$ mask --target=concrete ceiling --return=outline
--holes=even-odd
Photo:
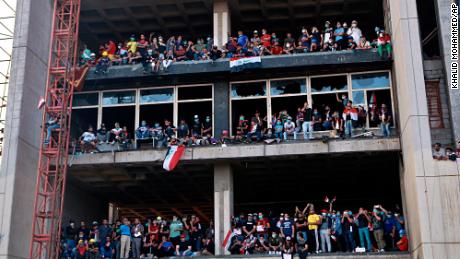
[[[388,203],[400,201],[400,194],[398,171],[398,155],[394,152],[377,152],[375,153],[357,153],[326,155],[277,157],[242,160],[232,162],[234,174],[235,211],[262,210],[269,208],[275,211],[286,206],[292,207],[300,201],[308,201],[320,204],[324,195],[337,195],[340,199],[339,206],[350,206],[360,204],[364,206],[372,206],[374,202]],[[166,173],[160,165],[144,164],[129,164],[121,166],[104,165],[80,166],[75,165],[70,168],[70,184],[76,184],[96,196],[117,204],[125,216],[146,216],[160,215],[164,216],[197,214],[206,222],[213,216],[213,165],[206,163],[180,163],[174,172]],[[304,202],[299,202],[300,207]],[[379,166],[385,163],[385,167]]]
[[[93,48],[110,39],[119,41],[128,39],[131,34],[137,35],[141,33],[149,34],[153,32],[163,35],[183,35],[188,38],[205,37],[213,33],[213,4],[212,0],[110,0],[83,0],[80,21],[80,36],[82,40]],[[366,31],[371,30],[377,25],[381,26],[383,22],[382,0],[228,0],[231,16],[232,33],[235,34],[237,29],[242,29],[249,33],[255,29],[267,28],[271,31],[283,34],[289,31],[296,33],[303,26],[311,27],[316,25],[321,27],[325,20],[336,21],[346,21],[350,23],[353,18],[363,22],[359,25]]]

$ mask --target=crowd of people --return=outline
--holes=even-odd
[[[218,138],[213,135],[213,124],[209,115],[203,120],[196,114],[190,126],[185,119],[181,119],[176,128],[169,119],[165,119],[161,125],[157,120],[151,127],[146,120],[142,120],[140,125],[135,131],[135,138],[129,132],[126,126],[121,127],[117,121],[113,128],[109,130],[104,123],[95,131],[91,126],[79,138],[82,152],[87,153],[94,152],[98,144],[109,143],[113,144],[117,143],[124,149],[130,149],[134,140],[138,141],[135,146],[139,147],[144,142],[153,142],[154,148],[160,148],[172,145],[183,144],[187,146],[201,146],[221,144],[221,145],[260,142],[270,143],[291,140],[296,140],[302,138],[306,140],[315,139],[314,132],[321,132],[321,139],[338,138],[348,138],[359,135],[368,136],[373,136],[373,132],[365,130],[367,118],[376,125],[380,125],[381,136],[390,137],[390,126],[393,120],[391,111],[383,102],[380,106],[372,105],[372,109],[368,112],[362,105],[355,107],[346,94],[336,96],[340,108],[335,110],[331,109],[332,105],[323,105],[313,108],[306,102],[298,108],[295,116],[288,114],[287,110],[282,110],[272,116],[270,124],[266,115],[263,118],[257,110],[249,120],[243,115],[239,116],[234,136],[230,136],[229,130],[223,130]],[[354,135],[354,131],[360,133]]]
[[[408,241],[405,230],[405,219],[397,205],[394,211],[387,210],[380,205],[375,205],[371,212],[361,207],[355,214],[351,210],[337,211],[332,209],[332,201],[329,208],[321,210],[321,214],[316,214],[314,206],[310,203],[302,210],[296,207],[292,219],[288,213],[282,213],[279,217],[271,212],[267,217],[262,212],[256,213],[242,214],[232,217],[231,229],[227,237],[220,246],[224,247],[229,253],[241,255],[256,254],[297,254],[302,259],[313,253],[408,251]],[[126,217],[111,224],[105,219],[99,224],[96,220],[88,227],[83,220],[78,227],[72,220],[63,230],[61,241],[61,258],[65,259],[134,258],[155,258],[175,256],[209,256],[214,255],[214,226],[212,221],[205,227],[196,215],[185,216],[181,219],[174,214],[171,218],[153,217],[145,219],[134,218],[132,222]]]
[[[215,46],[212,37],[198,38],[196,42],[186,39],[182,36],[171,36],[167,38],[151,32],[148,38],[142,33],[138,38],[133,34],[128,41],[116,43],[112,40],[100,45],[98,52],[93,52],[86,47],[81,50],[80,65],[91,64],[96,66],[96,73],[106,73],[110,65],[143,64],[144,73],[156,73],[162,70],[167,70],[173,62],[184,61],[216,60],[223,58],[233,58],[275,55],[287,55],[301,53],[328,51],[333,51],[376,48],[379,55],[384,59],[384,52],[387,51],[387,58],[391,59],[392,53],[391,36],[379,27],[375,28],[376,35],[371,42],[362,34],[357,21],[353,20],[350,28],[347,22],[342,23],[337,21],[335,27],[327,20],[322,31],[316,27],[302,27],[297,39],[291,33],[287,33],[284,38],[280,38],[275,32],[270,33],[267,29],[262,29],[260,33],[257,29],[252,32],[252,36],[247,36],[241,29],[236,36],[229,36],[227,42],[222,46]]]
[[[332,202],[328,209],[322,209],[320,214],[317,214],[313,205],[309,204],[302,210],[296,208],[293,219],[288,213],[282,213],[279,217],[265,217],[263,213],[249,213],[246,218],[244,213],[234,217],[232,224],[232,237],[227,249],[233,254],[288,254],[292,255],[296,254],[302,259],[313,253],[350,252],[408,251],[408,241],[405,230],[405,220],[398,207],[393,211],[387,210],[380,205],[375,205],[371,212],[362,207],[355,213],[350,210],[338,211],[332,209]]]
[[[441,143],[435,143],[433,147],[432,152],[433,159],[441,161],[444,160],[457,161],[460,165],[460,140],[456,143],[456,148],[455,152],[454,149],[450,147],[443,148]]]
[[[201,225],[199,217],[192,215],[189,217],[185,216],[181,219],[174,215],[171,219],[166,219],[159,216],[155,218],[149,218],[142,222],[140,218],[135,218],[132,222],[126,218],[117,221],[113,224],[109,224],[105,218],[100,225],[96,220],[88,227],[83,220],[78,228],[72,220],[63,230],[61,249],[61,258],[70,259],[93,259],[106,258],[110,259],[145,258],[154,258],[174,256],[214,255],[214,230],[212,221],[207,229]]]

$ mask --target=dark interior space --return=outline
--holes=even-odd
[[[380,108],[382,104],[386,104],[389,110],[393,112],[391,113],[394,114],[391,103],[391,95],[390,90],[376,90],[374,91],[367,91],[367,99],[368,104],[372,104],[373,102],[380,110]],[[378,127],[379,125],[378,123],[372,122],[370,119],[370,127]],[[392,121],[390,125],[393,125]],[[370,112],[369,115],[370,117]]]
[[[297,113],[297,109],[303,107],[304,102],[307,101],[307,96],[291,96],[289,97],[282,97],[272,98],[271,100],[272,114],[276,114],[279,115],[280,111],[285,110],[287,111],[288,115],[292,117],[293,121],[295,122],[296,115]]]
[[[320,77],[315,77],[311,78],[311,88],[312,92],[328,92],[333,91],[346,90],[347,86],[347,79],[346,75],[339,75],[341,76]]]
[[[260,99],[235,100],[232,101],[232,118],[231,116],[232,124],[232,134],[235,135],[237,130],[238,123],[240,115],[244,115],[245,118],[249,123],[252,117],[254,117],[256,111],[260,111],[260,115],[263,119],[267,114],[267,106],[266,102],[267,102],[266,98],[262,98]]]
[[[96,108],[88,108],[86,109],[73,109],[72,111],[71,124],[71,137],[74,138],[79,138],[83,132],[87,131],[88,127],[92,125],[94,132],[98,129],[97,120],[98,109]]]
[[[435,5],[435,0],[417,0],[417,10],[419,18],[420,37],[422,41],[422,50],[424,59],[440,59],[440,54],[439,41],[437,24],[437,17]]]
[[[178,88],[178,100],[185,100],[204,99],[211,99],[212,97],[212,86],[208,85],[206,86],[182,87]]]
[[[212,121],[213,110],[212,105],[212,101],[208,101],[204,102],[200,102],[180,103],[178,105],[178,116],[179,120],[183,119],[188,123],[190,130],[192,126],[194,121],[194,116],[198,114],[201,124],[205,121],[206,116],[210,116]]]
[[[120,210],[120,216],[135,217],[150,217],[154,216],[171,217],[176,214],[180,217],[195,214],[206,226],[213,217],[213,183],[213,164],[190,164],[180,163],[173,172],[166,172],[161,165],[138,164],[121,167],[114,166],[98,168],[93,167],[73,169],[69,172],[70,178],[68,184],[77,185],[88,192],[115,204]]]
[[[103,107],[102,121],[106,126],[108,130],[114,128],[115,122],[119,122],[121,127],[127,126],[128,132],[132,135],[134,131],[135,115],[135,106],[124,106],[122,107]]]
[[[312,95],[312,106],[313,108],[317,108],[319,112],[323,112],[326,104],[329,106],[332,112],[337,111],[340,113],[342,112],[342,104],[338,102],[336,98],[337,98],[336,93],[332,93],[328,94],[316,94]],[[338,94],[340,99],[342,94],[344,94],[348,95],[348,93],[346,92],[339,92]]]
[[[144,105],[140,106],[140,120],[138,121],[146,120],[147,124],[151,127],[153,127],[156,122],[160,123],[160,125],[164,125],[164,120],[167,119],[174,123],[173,120],[173,104],[158,104],[154,105]]]
[[[319,155],[307,157],[287,158],[275,160],[242,161],[234,165],[234,189],[235,213],[261,212],[278,214],[282,212],[294,213],[295,206],[304,207],[308,203],[313,203],[317,209],[325,208],[329,205],[323,201],[325,196],[337,198],[333,208],[341,210],[348,209],[355,211],[361,206],[371,209],[374,204],[382,204],[385,208],[393,209],[397,203],[401,206],[401,194],[399,178],[399,158],[398,153],[363,153]]]

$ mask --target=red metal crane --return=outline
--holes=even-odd
[[[32,229],[32,234],[29,253],[30,259],[45,258],[58,258],[59,254],[63,203],[67,169],[71,114],[73,94],[76,80],[78,29],[80,9],[80,0],[54,0],[54,10],[52,20],[52,29],[50,43],[50,49],[47,80],[41,135],[41,145],[39,156],[38,169],[34,202],[34,211]],[[51,125],[53,129],[47,142],[47,129]]]

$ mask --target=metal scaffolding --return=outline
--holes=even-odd
[[[34,210],[29,257],[33,259],[40,258],[59,258],[61,225],[68,157],[68,150],[73,93],[76,80],[77,50],[78,38],[78,27],[80,8],[80,0],[54,0],[54,7],[50,45],[50,51],[48,67],[47,82],[45,93],[41,135],[41,146],[40,150],[35,194],[34,199]],[[47,128],[52,129],[51,134],[47,137]]]
[[[15,18],[15,12],[16,0],[0,0],[0,157],[2,156],[3,150],[3,143],[5,123],[7,100],[8,85],[9,81],[11,65],[13,43],[13,39]]]

